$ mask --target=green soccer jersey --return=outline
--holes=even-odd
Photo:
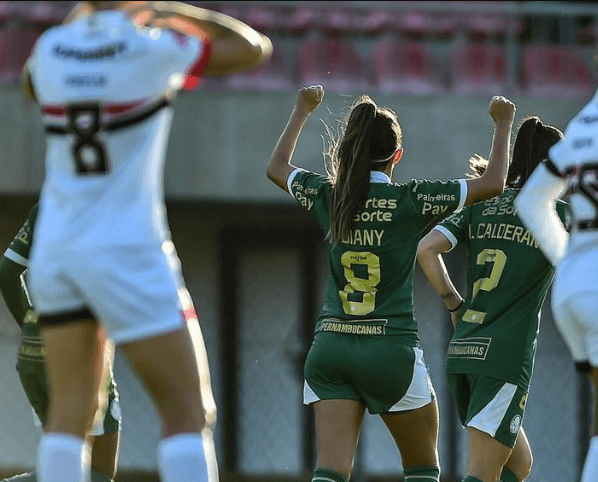
[[[380,172],[372,172],[372,180],[364,208],[356,214],[354,227],[346,239],[336,245],[328,243],[329,280],[325,302],[315,330],[370,335],[401,335],[409,345],[418,345],[417,327],[413,313],[413,276],[418,243],[429,225],[463,206],[467,193],[466,181],[412,181],[402,184],[392,183],[386,175]],[[288,185],[295,199],[315,217],[327,234],[330,224],[329,215],[332,186],[325,176],[302,170],[292,172]]]
[[[501,195],[465,208],[459,213],[452,215],[435,227],[449,239],[453,247],[460,242],[467,246],[467,293],[462,309],[462,314],[449,346],[446,361],[446,373],[471,373],[493,377],[529,390],[539,329],[540,310],[554,275],[553,267],[540,251],[536,242],[517,215],[513,203],[518,191],[507,188]],[[565,204],[560,202],[557,208],[563,220],[565,212]]]
[[[26,268],[29,257],[34,227],[38,212],[38,206],[36,203],[31,210],[27,219],[5,252],[4,256],[14,262]],[[18,358],[35,361],[43,361],[43,351],[39,326],[37,323],[37,318],[31,311],[29,314],[34,316],[25,316],[23,320],[21,342],[19,350]],[[28,299],[26,288],[24,281],[25,270],[21,276],[21,282],[19,288],[22,292],[12,294],[12,296]]]

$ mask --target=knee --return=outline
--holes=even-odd
[[[516,464],[510,465],[506,467],[515,475],[518,481],[524,481],[528,477],[531,472],[533,464],[533,456],[531,451],[527,451],[527,452],[518,458]]]

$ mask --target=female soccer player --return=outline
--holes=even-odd
[[[244,23],[220,13],[177,2],[146,2],[142,18],[122,10],[123,2],[89,1],[63,24],[46,30],[37,42],[23,72],[24,92],[38,103],[46,136],[45,176],[27,280],[43,334],[51,397],[47,429],[38,446],[37,471],[40,482],[88,482],[90,469],[85,436],[91,426],[99,380],[98,348],[103,331],[119,345],[144,383],[160,415],[163,435],[158,448],[158,468],[163,482],[214,482],[218,478],[209,413],[203,396],[199,349],[183,315],[179,292],[181,277],[179,262],[169,232],[164,201],[163,168],[173,112],[172,103],[179,90],[192,86],[204,75],[217,75],[255,68],[269,58],[273,49],[270,40]],[[186,29],[176,30],[181,23],[196,35],[185,35]],[[141,27],[146,22],[157,28]]]
[[[49,388],[47,383],[41,333],[25,282],[25,278],[38,210],[38,204],[34,204],[27,219],[0,260],[0,291],[10,312],[21,329],[21,340],[17,357],[17,368],[20,381],[27,397],[42,428],[46,429],[49,403]],[[93,427],[87,438],[92,448],[91,457],[91,482],[102,482],[114,478],[117,470],[121,424],[121,411],[112,369],[114,353],[112,344],[108,342],[104,354],[104,376],[99,394],[98,405]],[[9,482],[35,482],[35,472],[12,477]]]
[[[494,121],[494,135],[488,169],[482,177],[469,180],[440,181],[416,180],[401,184],[390,182],[393,169],[403,155],[401,126],[391,109],[379,107],[367,96],[359,97],[353,105],[341,141],[332,145],[328,177],[296,168],[291,163],[295,146],[305,121],[323,100],[324,92],[321,85],[300,89],[291,117],[272,154],[267,173],[274,183],[291,193],[298,202],[314,215],[326,234],[330,274],[326,302],[317,323],[315,337],[305,363],[304,404],[314,404],[317,442],[317,465],[312,480],[346,481],[350,475],[365,409],[381,416],[394,439],[401,454],[405,478],[411,482],[438,481],[440,472],[437,448],[438,432],[438,410],[434,392],[419,344],[412,302],[412,282],[417,245],[429,223],[476,201],[502,193],[507,170],[511,128],[515,112],[515,105],[503,97],[492,98],[488,111]]]
[[[546,161],[535,171],[517,199],[516,206],[524,222],[536,238],[540,248],[556,267],[556,272],[552,295],[552,309],[556,324],[569,349],[578,370],[588,374],[594,387],[594,424],[589,449],[586,455],[581,482],[592,482],[598,479],[598,265],[598,90],[591,101],[574,117],[565,130],[565,138],[551,149]],[[563,193],[569,201],[572,215],[570,236],[555,213],[555,200]]]
[[[418,250],[418,262],[451,313],[455,330],[447,353],[446,372],[462,424],[467,427],[469,440],[466,482],[515,482],[524,480],[531,470],[532,454],[522,425],[535,354],[541,308],[554,274],[553,267],[539,249],[533,237],[520,220],[513,205],[519,191],[535,168],[547,155],[548,149],[562,138],[561,132],[554,127],[543,124],[537,116],[526,118],[519,128],[507,177],[507,188],[501,195],[466,208],[444,220],[421,240]],[[441,254],[453,249],[459,243],[465,244],[468,253],[467,294],[463,299],[453,284],[446,270]],[[481,175],[486,167],[484,160],[474,157],[469,162],[475,176]],[[559,209],[564,216],[564,202]]]

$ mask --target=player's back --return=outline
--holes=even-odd
[[[570,255],[576,252],[598,247],[598,93],[592,100],[569,124],[565,132],[565,139],[553,146],[549,152],[550,159],[548,167],[556,170],[558,175],[566,179],[567,183],[567,190],[564,197],[570,205],[571,219],[571,227],[567,254]]]
[[[461,213],[453,216],[442,222],[442,232],[456,237],[467,245],[467,293],[461,317],[453,336],[447,358],[447,370],[454,372],[473,372],[495,377],[517,384],[528,385],[531,377],[536,341],[538,335],[540,310],[554,276],[554,270],[551,264],[541,252],[535,239],[517,215],[514,202],[519,190],[507,189],[500,195],[468,207]],[[565,205],[560,203],[557,210],[564,218]]]
[[[41,108],[42,120],[47,136],[46,177],[40,202],[40,218],[37,235],[47,244],[87,246],[94,245],[144,243],[162,240],[167,233],[163,211],[162,176],[163,164],[172,115],[169,105],[175,92],[179,89],[186,73],[201,52],[201,41],[167,31],[137,27],[121,11],[102,11],[69,24],[52,28],[42,35],[32,55],[30,69],[34,91]]]

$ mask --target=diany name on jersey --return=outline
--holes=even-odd
[[[536,240],[526,228],[506,223],[478,223],[476,232],[472,231],[472,225],[469,226],[469,239],[499,239],[516,242],[524,244],[538,248],[538,244]]]
[[[342,243],[346,244],[364,246],[381,246],[381,243],[384,232],[384,230],[371,229],[354,229],[349,231],[348,236],[342,239]]]

